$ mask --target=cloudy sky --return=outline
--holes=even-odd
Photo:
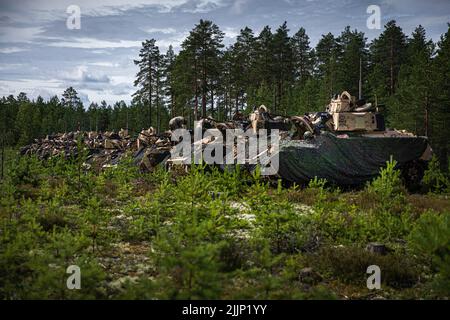
[[[346,25],[364,32],[369,40],[377,36],[381,30],[367,29],[366,22],[369,16],[367,9],[369,5],[378,5],[381,10],[381,25],[394,18],[408,35],[420,23],[426,28],[429,37],[436,41],[447,29],[447,24],[450,20],[450,0],[273,0],[34,0],[0,0],[0,96],[25,92],[33,99],[39,95],[48,98],[55,94],[59,95],[69,86],[73,86],[79,93],[85,103],[104,100],[110,103],[120,100],[130,101],[130,94],[134,92],[133,81],[137,70],[132,60],[137,57],[141,43],[145,39],[154,38],[163,53],[171,43],[176,51],[188,33],[201,18],[213,20],[225,33],[225,43],[229,45],[244,26],[250,26],[257,34],[266,24],[275,29],[286,20],[292,34],[302,25],[310,36],[312,45],[316,44],[321,35],[330,32],[338,35]],[[81,10],[81,29],[67,29],[66,22],[69,16],[66,9],[71,5],[77,5]]]

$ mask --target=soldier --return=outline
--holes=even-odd
[[[268,110],[266,106],[262,105],[261,106],[257,108],[255,107],[253,112],[254,113],[250,114],[249,120],[251,121],[251,126],[253,129],[254,133],[257,133],[258,129],[266,127],[265,126],[265,122],[269,120],[270,118]]]

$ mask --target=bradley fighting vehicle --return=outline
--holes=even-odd
[[[398,165],[407,184],[414,184],[421,181],[427,161],[431,160],[432,152],[427,137],[417,136],[403,130],[386,129],[383,116],[378,111],[378,107],[364,101],[356,101],[355,97],[345,91],[334,97],[327,107],[325,112],[308,113],[303,116],[295,116],[290,118],[294,131],[288,139],[281,139],[279,150],[279,177],[291,182],[304,183],[315,177],[325,178],[330,182],[341,185],[359,185],[377,176],[381,168],[392,158],[397,161]]]

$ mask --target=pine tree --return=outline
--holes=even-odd
[[[162,85],[163,83],[163,56],[159,54],[156,57],[156,67],[157,65],[155,76],[155,93],[156,115],[156,128],[157,132],[160,132],[161,128],[161,107],[162,109],[161,103],[162,105],[161,97],[163,93]]]
[[[187,50],[183,50],[176,56],[172,72],[172,77],[173,83],[172,87],[175,99],[175,108],[178,114],[188,118],[189,126],[194,119],[192,112],[196,115],[198,106],[198,82],[196,76],[197,68],[192,55]]]
[[[448,24],[448,29],[446,33],[441,36],[435,58],[432,65],[433,83],[435,102],[433,110],[430,110],[430,120],[433,139],[431,141],[434,148],[440,159],[441,164],[446,170],[448,167],[448,157],[450,145],[450,139],[448,138],[450,134],[450,78],[450,24]]]
[[[88,108],[89,120],[90,131],[95,130],[97,133],[98,129],[98,110],[99,108],[97,103],[92,102]]]
[[[220,76],[220,82],[221,84],[220,89],[222,98],[218,105],[218,120],[230,119],[232,117],[233,103],[233,99],[236,95],[234,94],[235,86],[235,69],[234,71],[235,65],[233,57],[232,46],[223,52],[222,63],[222,72]],[[234,107],[238,108],[237,103]]]
[[[300,88],[304,86],[308,78],[312,75],[314,62],[313,59],[313,53],[310,44],[309,38],[304,28],[300,28],[291,39],[292,46],[293,52],[293,57],[295,72],[295,79],[300,83]]]
[[[396,127],[402,127],[420,135],[430,135],[429,125],[430,111],[433,97],[432,93],[433,89],[431,66],[434,47],[432,41],[427,41],[424,27],[418,26],[413,33],[407,44],[407,53],[405,62],[400,69],[399,78],[399,87],[397,91],[390,101],[390,112],[389,123]]]
[[[318,98],[320,87],[320,80],[313,77],[307,79],[305,84],[297,83],[295,86],[291,104],[290,106],[289,113],[292,115],[301,115],[308,112],[312,112],[316,110],[322,110],[324,106],[320,104]]]
[[[253,74],[254,56],[255,38],[253,32],[249,27],[240,30],[240,34],[237,36],[235,44],[231,46],[230,51],[232,83],[233,82],[236,109],[239,109],[239,105],[242,110],[247,101],[247,96],[250,92],[251,88],[250,85],[254,80]]]
[[[18,105],[18,109],[16,117],[16,124],[15,122],[16,129],[19,134],[19,136],[17,144],[20,146],[26,145],[27,143],[31,142],[34,137],[33,134],[33,129],[32,122],[29,117],[33,115],[33,106],[31,101],[27,97],[25,93],[21,92],[17,98]]]
[[[188,53],[185,57],[189,57],[189,62],[193,67],[195,79],[194,78],[196,96],[194,117],[198,118],[198,95],[201,94],[202,117],[207,117],[207,107],[208,93],[214,92],[214,84],[219,75],[221,50],[223,46],[222,42],[224,35],[217,25],[208,20],[200,20],[199,24],[196,25],[187,38],[182,44],[182,49]],[[211,96],[211,109],[213,109],[214,97]]]
[[[64,131],[69,131],[78,130],[81,124],[81,120],[79,116],[82,111],[83,113],[83,106],[81,100],[78,96],[77,91],[72,87],[68,87],[64,92],[62,96],[61,103],[62,106],[65,111],[64,114]]]
[[[255,83],[257,87],[257,98],[261,98],[263,94],[266,97],[264,101],[271,101],[270,103],[264,102],[269,107],[273,106],[275,102],[275,78],[274,55],[274,37],[269,26],[265,26],[257,37],[255,45],[255,57],[254,74],[257,75]],[[255,102],[262,105],[263,102],[259,103]],[[270,94],[270,100],[268,97]]]
[[[391,19],[385,26],[384,30],[377,39],[374,39],[370,46],[371,56],[371,66],[372,68],[370,81],[373,88],[373,93],[381,97],[389,96],[395,93],[398,82],[398,75],[401,65],[404,60],[406,51],[406,37],[401,28],[397,26],[395,21]]]
[[[359,78],[360,72],[363,78],[367,72],[367,56],[366,39],[363,33],[356,30],[352,31],[348,25],[337,39],[339,52],[338,53],[338,64],[336,72],[337,82],[336,88],[339,92],[345,90],[358,98],[359,86]]]
[[[164,93],[170,112],[170,117],[172,118],[176,116],[175,103],[175,83],[174,72],[176,55],[174,53],[172,45],[170,45],[164,57],[163,62],[163,73],[165,77],[163,85],[164,87]]]
[[[100,104],[99,111],[98,109],[99,114],[98,121],[98,129],[103,132],[109,130],[110,121],[109,116],[110,111],[112,107],[108,105],[104,99]]]
[[[64,116],[63,115],[64,110],[63,109],[59,99],[58,96],[54,95],[47,103],[47,108],[48,112],[47,117],[49,120],[50,127],[47,133],[53,133],[62,132],[63,130],[63,125],[62,120]]]
[[[287,105],[283,104],[285,96],[289,91],[294,79],[293,66],[293,52],[290,38],[288,34],[289,30],[287,27],[287,22],[284,22],[277,30],[273,37],[274,57],[275,80],[276,84],[276,96],[274,108],[273,112],[282,111],[286,115]]]
[[[140,88],[132,95],[135,99],[148,107],[148,126],[152,126],[152,107],[156,89],[159,69],[160,67],[160,55],[159,48],[155,45],[156,39],[151,39],[143,42],[139,55],[140,60],[134,60],[134,64],[139,67],[139,71],[136,75],[136,79],[133,85]]]
[[[324,106],[328,103],[331,96],[337,91],[337,68],[339,53],[339,48],[337,40],[333,34],[329,33],[326,35],[322,35],[322,37],[319,41],[315,49],[316,57],[316,68],[317,76],[320,80],[319,103]]]

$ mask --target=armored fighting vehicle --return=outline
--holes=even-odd
[[[310,113],[300,117],[291,117],[294,131],[290,138],[281,140],[279,151],[279,177],[290,182],[305,183],[314,177],[323,178],[332,183],[340,185],[360,185],[370,180],[378,175],[380,170],[391,158],[397,161],[399,168],[406,183],[411,185],[420,182],[427,162],[431,159],[432,153],[427,137],[417,136],[403,130],[386,129],[383,116],[378,111],[378,107],[364,101],[356,101],[355,97],[345,91],[334,97],[324,112]]]
[[[280,136],[278,152],[269,142],[266,149],[271,157],[278,157],[278,172],[270,178],[279,178],[292,183],[305,184],[316,176],[338,185],[360,185],[377,176],[380,170],[391,158],[396,160],[407,184],[413,185],[421,180],[427,162],[431,159],[432,151],[427,139],[402,130],[386,129],[384,119],[377,106],[357,100],[346,91],[332,99],[325,111],[310,113],[300,116],[287,117],[274,115],[264,106],[256,107],[248,118],[237,111],[232,121],[220,123],[210,117],[202,118],[196,125],[204,130],[217,129],[226,136],[228,129],[253,130],[253,134],[260,134],[259,129],[267,129],[266,133],[274,129],[279,130]],[[61,154],[76,154],[77,137],[81,135],[89,153],[87,160],[89,166],[100,163],[102,168],[116,165],[128,149],[135,152],[135,162],[144,171],[152,171],[159,163],[169,168],[174,165],[187,163],[192,164],[190,156],[172,157],[170,151],[174,143],[171,139],[171,132],[179,128],[186,128],[185,118],[178,116],[169,121],[169,131],[157,135],[155,128],[141,131],[136,139],[131,139],[127,130],[122,130],[118,134],[113,132],[66,133],[39,140],[21,149],[22,154],[35,154],[44,159]],[[198,141],[192,140],[194,150],[200,145],[202,150],[208,146],[218,145],[226,151],[222,141],[211,136],[206,136]],[[253,171],[257,166],[248,152],[243,166]],[[228,167],[223,162],[215,164],[222,168]],[[234,160],[238,158],[236,146]]]

